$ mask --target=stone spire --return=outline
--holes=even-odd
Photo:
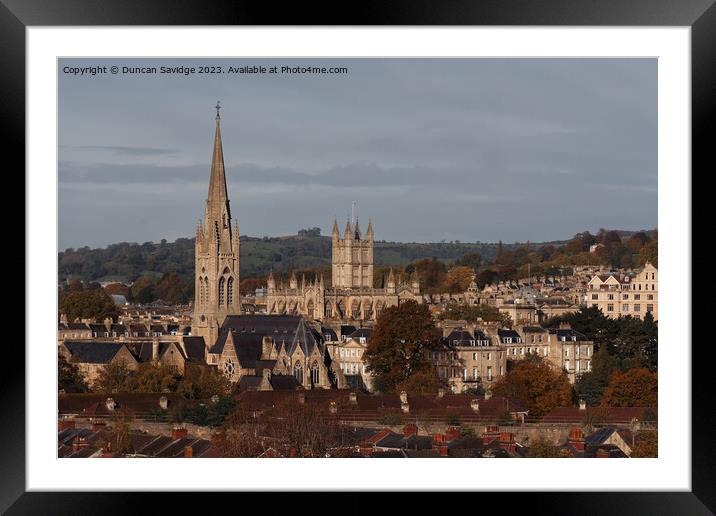
[[[373,240],[374,236],[374,232],[372,224],[372,222],[369,218],[369,221],[366,232],[365,237],[368,240]]]
[[[361,232],[357,218],[356,218],[355,222],[354,231],[355,236],[355,240],[360,240],[361,238]]]
[[[334,222],[332,230],[332,238],[337,239],[341,236],[340,235],[339,228],[337,224],[337,221],[334,217]]]
[[[217,102],[217,110],[210,179],[207,202],[207,222],[212,221],[221,221],[222,225],[229,222],[231,218],[226,182],[219,112],[220,107]],[[204,224],[208,226],[211,224]]]
[[[348,220],[344,231],[344,239],[351,240],[352,240],[352,231],[351,224],[350,220]]]

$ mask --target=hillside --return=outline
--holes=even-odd
[[[194,261],[194,239],[181,238],[173,242],[117,243],[104,248],[92,249],[88,248],[70,249],[58,253],[58,270],[60,282],[66,279],[80,279],[84,281],[104,281],[108,280],[131,281],[142,275],[159,276],[169,272],[176,272],[181,278],[193,275]],[[265,275],[271,270],[284,272],[293,269],[307,269],[330,265],[331,253],[331,239],[327,236],[250,237],[241,236],[241,277],[246,278]],[[420,259],[433,257],[444,262],[452,262],[469,253],[480,253],[485,260],[494,260],[498,243],[462,243],[452,242],[424,243],[410,243],[375,241],[375,264],[403,266]],[[564,245],[565,241],[530,244],[536,248],[548,244],[556,246]],[[504,249],[508,250],[522,244],[504,244]]]
[[[112,281],[131,282],[141,276],[160,277],[167,273],[175,273],[182,279],[192,278],[194,270],[194,239],[180,238],[173,242],[117,243],[104,248],[92,249],[88,247],[66,250],[58,253],[58,268],[59,280],[78,279],[85,281]],[[331,237],[319,235],[317,228],[310,230],[301,230],[298,235],[279,237],[241,237],[241,279],[264,276],[270,271],[283,272],[294,270],[316,269],[330,266],[331,248]],[[448,265],[467,254],[480,253],[483,264],[495,262],[499,247],[506,256],[513,250],[524,253],[525,244],[444,242],[430,243],[414,243],[375,241],[375,265],[401,267],[425,258],[434,258]],[[605,235],[612,234],[614,240],[626,240],[637,232],[631,231],[612,231],[600,230],[599,236],[593,237],[587,231],[567,240],[536,243],[529,243],[530,251],[564,248],[569,255],[585,251],[591,243]],[[656,235],[656,230],[650,230],[645,237],[650,238]],[[604,257],[606,261],[616,262],[613,258]]]

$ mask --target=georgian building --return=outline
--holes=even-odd
[[[647,262],[642,270],[633,275],[605,274],[595,274],[588,283],[585,302],[587,307],[598,307],[607,317],[616,318],[623,316],[630,316],[641,319],[650,312],[655,320],[658,320],[658,269],[651,264]]]

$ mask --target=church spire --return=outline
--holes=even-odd
[[[208,213],[213,220],[221,220],[225,208],[227,220],[231,218],[230,214],[226,182],[221,133],[219,111],[221,107],[217,100],[217,111],[211,170],[209,189],[207,203]]]

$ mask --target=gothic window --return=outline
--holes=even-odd
[[[303,385],[303,371],[300,362],[296,362],[293,369],[293,374],[299,384]]]
[[[223,277],[219,279],[218,294],[218,304],[223,306],[224,302],[225,284],[225,280]]]
[[[314,362],[311,368],[311,379],[313,386],[318,385],[319,381],[319,370],[318,363]]]
[[[223,368],[225,376],[230,379],[233,377],[235,371],[235,367],[233,362],[231,358],[227,358],[223,365]]]
[[[229,277],[227,283],[227,301],[228,305],[232,305],[233,303],[233,292],[234,286],[233,288],[234,282],[233,277]]]

